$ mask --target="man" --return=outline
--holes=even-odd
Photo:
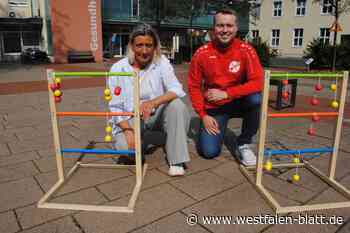
[[[236,143],[237,152],[243,164],[249,166],[256,164],[256,157],[251,148],[252,137],[256,134],[259,124],[259,115],[263,77],[263,70],[258,57],[254,49],[248,44],[235,37],[238,30],[237,14],[233,11],[224,9],[217,12],[214,17],[213,40],[207,44],[198,49],[192,59],[189,74],[189,78],[188,82],[189,92],[193,107],[201,119],[201,124],[197,146],[199,154],[206,159],[212,159],[220,154],[226,128],[229,119],[237,116],[243,118],[242,129]]]

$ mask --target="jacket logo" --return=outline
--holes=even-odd
[[[229,65],[229,72],[234,73],[238,72],[240,68],[240,62],[238,61],[231,61],[231,63]]]

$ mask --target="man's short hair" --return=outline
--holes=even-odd
[[[213,18],[213,25],[214,27],[216,23],[215,19],[216,21],[216,17],[218,14],[222,14],[231,15],[235,16],[236,20],[236,24],[238,24],[238,16],[236,11],[229,8],[224,8],[222,9],[221,9],[217,11],[216,12]]]

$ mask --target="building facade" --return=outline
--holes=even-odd
[[[22,52],[28,48],[34,48],[49,52],[49,32],[48,25],[51,24],[47,21],[48,17],[47,14],[49,8],[45,0],[0,0],[0,61],[3,62],[15,61],[19,60]]]
[[[334,10],[330,5],[329,0],[322,0],[318,2],[311,0],[263,0],[259,1],[253,1],[258,4],[254,11],[255,17],[250,17],[249,28],[249,35],[252,39],[259,37],[263,41],[267,41],[271,48],[275,50],[279,56],[300,58],[309,43],[315,39],[319,39],[326,43],[333,44],[334,22],[334,18],[333,14]],[[339,18],[339,23],[341,30],[338,32],[337,43],[348,40],[350,35],[350,13],[342,13]]]

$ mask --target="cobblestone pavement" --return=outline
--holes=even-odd
[[[304,233],[323,232],[350,232],[350,208],[302,213],[304,218],[308,213],[310,221],[317,216],[338,217],[343,220],[343,224],[276,224],[272,220],[263,224],[210,224],[202,220],[203,216],[259,216],[264,217],[275,216],[272,210],[239,170],[237,160],[232,156],[230,144],[240,132],[241,119],[231,119],[221,156],[212,160],[204,160],[198,156],[193,141],[198,125],[198,118],[193,114],[189,136],[189,147],[192,159],[188,166],[186,177],[172,178],[167,175],[167,168],[162,148],[153,146],[146,158],[149,167],[133,214],[108,213],[44,209],[36,209],[36,203],[57,180],[57,176],[45,73],[44,66],[13,66],[0,68],[0,233],[121,233],[125,232],[140,233],[160,232],[164,233],[207,232],[300,232]],[[68,203],[120,205],[126,203],[130,196],[135,181],[133,169],[114,170],[89,168],[79,170],[65,187],[56,195],[55,200]],[[347,199],[331,189],[324,183],[307,171],[299,169],[301,180],[297,184],[290,181],[295,170],[283,168],[264,174],[263,183],[282,206],[343,201]],[[314,137],[307,136],[306,132],[310,124],[309,119],[274,119],[269,122],[266,143],[269,148],[293,149],[332,146],[334,119],[325,119],[314,125],[317,131]],[[102,97],[105,80],[96,78],[86,79],[76,78],[63,81],[63,100],[59,107],[61,111],[103,111],[107,108]],[[111,147],[103,142],[105,121],[101,119],[66,118],[59,121],[62,146],[69,148],[84,148],[91,145],[97,148],[107,148]],[[336,179],[350,189],[350,130],[349,123],[344,123],[342,137],[337,166]],[[295,107],[282,110],[282,112],[311,110],[308,101],[313,94],[312,87],[313,81],[299,82],[297,103]],[[109,64],[75,64],[73,65],[51,65],[50,68],[67,71],[108,70]],[[324,154],[309,161],[321,170],[327,172],[329,154]],[[321,103],[318,110],[325,110],[333,96],[326,89],[320,96]],[[188,64],[175,66],[177,75],[186,88],[186,77]],[[186,223],[187,217],[197,214],[199,218],[198,224],[191,225]],[[82,158],[83,161],[97,161],[103,163],[113,163],[112,159],[100,159]],[[65,168],[69,169],[76,161],[68,158],[65,162]],[[149,137],[157,144],[163,135]],[[345,118],[350,119],[349,104],[346,105]],[[300,219],[299,214],[285,215],[291,218]],[[276,163],[284,158],[275,158]],[[276,94],[271,91],[271,99]]]

